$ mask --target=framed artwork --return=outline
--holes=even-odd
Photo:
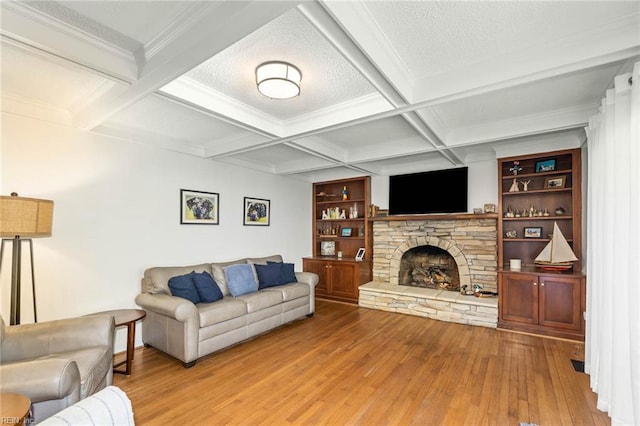
[[[322,241],[321,244],[321,253],[319,253],[323,256],[334,256],[335,254],[335,241]]]
[[[270,200],[247,197],[244,197],[244,204],[243,225],[252,226],[270,226]]]
[[[356,254],[355,259],[357,261],[362,261],[364,257],[365,253],[365,248],[359,248]]]
[[[550,160],[545,160],[536,162],[535,169],[535,173],[542,172],[546,172],[555,171],[556,169],[556,160],[554,159],[548,159]]]
[[[546,189],[553,189],[564,188],[565,186],[566,180],[566,176],[557,176],[553,177],[549,177],[545,178],[544,187]]]
[[[540,227],[525,227],[524,230],[524,237],[527,238],[541,238],[542,236],[542,228]]]
[[[348,227],[346,227],[341,229],[341,236],[344,237],[351,237],[352,235],[352,228]]]
[[[219,225],[219,194],[217,193],[180,189],[180,224],[196,224]]]

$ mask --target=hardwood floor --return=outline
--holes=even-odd
[[[151,348],[137,348],[131,377],[116,375],[113,383],[126,391],[132,401],[136,423],[141,426],[195,423],[218,425],[227,424],[430,425],[517,425],[521,422],[549,425],[609,425],[609,417],[595,408],[596,395],[589,390],[589,376],[575,371],[570,359],[581,359],[582,346],[571,342],[438,321],[318,300],[315,317],[290,324],[249,341],[199,360],[192,369],[184,369],[181,363]]]

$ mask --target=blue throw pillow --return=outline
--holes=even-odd
[[[281,280],[281,273],[282,263],[271,263],[266,265],[255,264],[254,266],[256,270],[258,278],[259,289],[275,286],[283,284]]]
[[[192,277],[193,271],[192,273],[179,276],[173,277],[169,279],[168,284],[171,294],[171,295],[183,298],[188,300],[195,304],[200,303],[201,300]]]
[[[200,298],[201,302],[206,303],[210,303],[214,302],[223,298],[223,294],[215,281],[211,275],[206,271],[200,273],[192,273],[192,277],[195,284],[196,289]]]
[[[294,264],[292,263],[281,263],[282,266],[281,271],[281,283],[284,284],[297,282],[297,279],[295,275]],[[267,264],[279,263],[278,262],[274,262],[268,261]]]
[[[236,265],[231,265],[224,268],[225,278],[227,282],[227,286],[232,296],[236,297],[245,294],[257,291],[258,289],[258,283],[254,272],[254,268],[252,264],[238,264]]]

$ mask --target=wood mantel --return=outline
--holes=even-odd
[[[498,219],[498,213],[485,213],[481,214],[467,213],[456,213],[454,214],[431,214],[409,215],[403,215],[381,216],[370,218],[371,221],[412,221],[435,220],[454,220],[477,219]]]

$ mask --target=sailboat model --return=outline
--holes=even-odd
[[[556,222],[554,222],[554,228],[551,240],[537,257],[535,258],[534,263],[539,267],[549,270],[567,270],[573,267],[573,262],[578,260],[559,228]]]

